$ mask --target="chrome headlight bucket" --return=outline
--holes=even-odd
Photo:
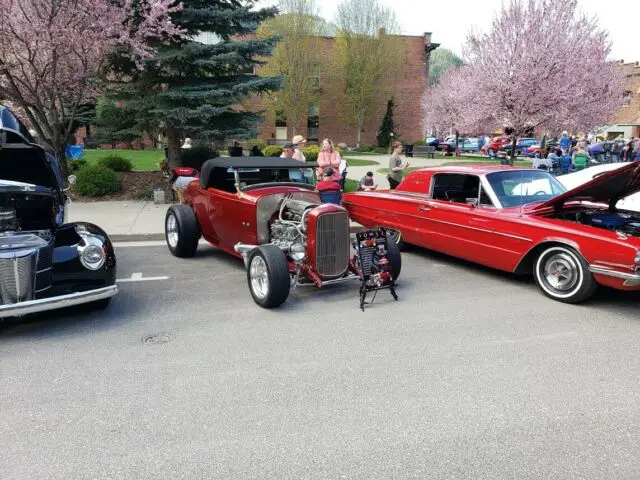
[[[294,262],[299,262],[303,261],[306,257],[306,249],[304,245],[300,243],[294,243],[290,248],[290,255]]]
[[[81,264],[88,270],[98,270],[103,266],[106,260],[106,254],[104,244],[100,238],[79,229],[78,233],[82,239],[82,242],[78,244],[77,250]]]
[[[640,265],[640,250],[638,251],[637,252],[634,261],[634,262],[636,265]]]

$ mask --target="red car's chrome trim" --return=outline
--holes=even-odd
[[[623,285],[631,287],[640,286],[640,272],[634,273],[629,273],[616,271],[605,267],[595,266],[596,265],[588,267],[590,272],[596,274],[608,276],[625,280]]]
[[[439,220],[421,217],[428,221],[444,224],[481,232],[488,233],[509,238],[511,238],[528,242],[532,242],[533,240],[528,238],[499,232],[492,230],[484,229],[456,223]]]

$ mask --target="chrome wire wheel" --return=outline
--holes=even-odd
[[[580,280],[580,268],[574,258],[566,253],[558,253],[549,257],[544,264],[544,275],[543,279],[550,288],[558,292],[564,293],[572,290]]]
[[[166,225],[167,241],[172,248],[176,248],[178,243],[179,235],[179,231],[176,217],[172,214],[167,215]]]
[[[267,267],[265,261],[260,255],[257,255],[252,258],[249,269],[250,274],[251,288],[255,296],[261,299],[265,299],[269,292],[269,279]]]

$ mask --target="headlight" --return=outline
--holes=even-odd
[[[106,256],[103,243],[100,239],[80,229],[78,232],[84,241],[78,246],[78,252],[81,264],[89,270],[98,270],[103,266],[106,260]]]
[[[636,265],[640,264],[640,251],[637,251],[634,261],[634,262]]]
[[[292,245],[290,250],[290,254],[292,258],[295,262],[299,262],[303,260],[306,256],[306,250],[303,244],[297,243],[293,245]]]

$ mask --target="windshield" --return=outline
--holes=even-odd
[[[565,187],[557,181],[555,177],[548,173],[543,171],[531,170],[515,170],[492,173],[487,175],[487,179],[492,188],[499,200],[503,208],[507,208],[535,202],[548,200],[566,191]]]
[[[315,168],[310,166],[306,167],[303,163],[301,168],[241,168],[237,170],[241,189],[245,189],[252,186],[270,184],[294,183],[315,186]]]

